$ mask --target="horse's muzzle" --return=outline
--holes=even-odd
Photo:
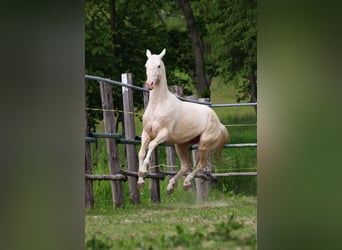
[[[145,87],[150,90],[152,90],[154,87],[154,82],[146,82]]]

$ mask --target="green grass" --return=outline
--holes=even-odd
[[[199,203],[191,199],[184,202],[173,202],[167,201],[160,204],[153,204],[129,205],[124,209],[99,209],[87,211],[85,221],[86,249],[189,249],[256,249],[256,198],[232,195],[225,195],[218,200]]]

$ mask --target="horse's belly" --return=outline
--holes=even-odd
[[[180,144],[188,142],[192,141],[191,142],[191,144],[197,144],[199,140],[199,138],[200,132],[199,132],[195,130],[191,131],[180,131],[174,132],[169,134],[167,141],[168,143],[175,144]]]

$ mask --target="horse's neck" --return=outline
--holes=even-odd
[[[155,87],[150,93],[150,102],[155,103],[157,103],[162,102],[167,100],[170,93],[168,89],[166,80],[161,80],[161,82],[156,86]]]

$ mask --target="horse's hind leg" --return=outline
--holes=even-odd
[[[184,190],[188,190],[191,186],[191,181],[199,171],[203,170],[207,165],[207,161],[209,153],[208,150],[204,149],[199,149],[197,153],[198,157],[198,159],[196,167],[186,178],[183,184],[183,186]]]
[[[167,187],[167,194],[170,195],[174,190],[175,185],[178,179],[182,176],[188,171],[191,171],[191,164],[189,152],[189,148],[190,144],[188,143],[184,143],[186,144],[175,145],[176,151],[178,156],[179,156],[181,163],[181,168],[179,172],[172,178],[171,178]]]

